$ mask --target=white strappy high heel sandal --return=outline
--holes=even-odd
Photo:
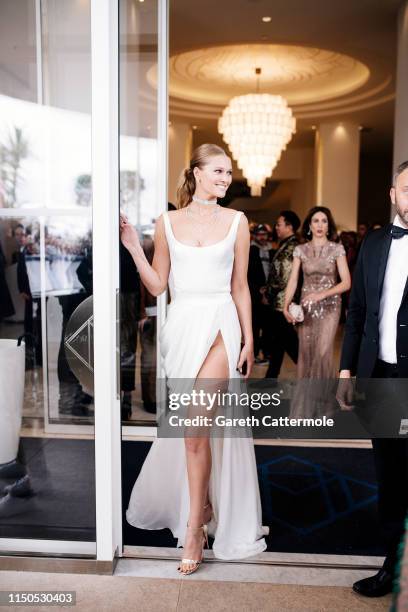
[[[198,560],[183,558],[181,560],[181,564],[178,568],[179,572],[184,575],[189,575],[197,571],[203,560],[203,550],[206,545],[208,549],[208,537],[207,524],[202,525],[194,528],[187,525],[187,530],[190,530],[190,532],[195,534],[201,531],[202,535],[202,549],[201,558]]]

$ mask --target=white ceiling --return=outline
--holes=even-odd
[[[339,94],[325,102],[299,104],[293,108],[297,119],[297,134],[291,146],[313,145],[312,126],[321,121],[354,121],[367,128],[362,141],[367,152],[391,147],[393,135],[397,18],[400,0],[262,0],[206,0],[205,4],[186,0],[170,0],[170,56],[195,51],[197,64],[195,69],[202,81],[204,76],[199,69],[199,56],[210,54],[209,48],[230,45],[294,45],[305,49],[315,48],[347,56],[367,67],[370,73],[368,79],[351,93]],[[182,89],[174,87],[176,95],[170,99],[170,116],[176,121],[185,121],[197,125],[202,137],[216,139],[216,119],[222,111],[218,93],[210,100],[204,96],[202,102],[190,100],[197,95],[182,95]],[[271,23],[262,23],[262,16],[271,16]],[[170,91],[172,91],[172,75],[170,75]],[[193,75],[187,70],[188,78]],[[298,90],[303,86],[299,81]]]
[[[170,78],[170,94],[175,97],[199,103],[220,104],[227,104],[232,96],[239,96],[257,90],[283,96],[291,106],[316,103],[346,95],[362,86],[368,81],[370,74],[368,67],[351,57],[346,55],[312,47],[263,43],[246,43],[234,45],[223,45],[192,50],[171,56],[169,64]]]

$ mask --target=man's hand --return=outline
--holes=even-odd
[[[336,398],[342,411],[352,411],[354,408],[353,400],[354,398],[354,388],[353,381],[351,377],[351,372],[348,370],[341,370],[339,376],[339,382],[337,390]]]

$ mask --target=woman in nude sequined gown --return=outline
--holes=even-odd
[[[304,313],[304,322],[297,324],[299,338],[299,352],[297,370],[297,379],[329,379],[335,376],[333,354],[335,337],[339,322],[341,309],[341,294],[349,290],[351,283],[344,246],[333,241],[336,231],[335,224],[330,210],[325,207],[314,207],[309,212],[303,224],[303,234],[307,242],[296,247],[294,253],[293,265],[285,296],[284,315],[289,322],[296,324],[289,312],[289,306],[295,294],[299,276],[301,269],[303,274],[303,282],[301,294],[301,303]],[[305,413],[309,416],[313,413],[325,411],[324,402],[320,402],[320,411],[317,405],[312,406],[304,396],[302,401],[293,401],[291,413]],[[315,388],[323,390],[322,384]],[[305,394],[304,387],[301,394]]]

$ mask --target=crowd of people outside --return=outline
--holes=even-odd
[[[84,392],[68,363],[64,345],[66,327],[73,312],[84,300],[92,294],[92,274],[89,258],[91,251],[91,234],[75,237],[52,233],[45,228],[44,242],[45,262],[46,308],[48,308],[48,300],[51,295],[57,299],[61,310],[61,333],[56,366],[59,388],[58,414],[80,417],[88,416],[92,398]],[[42,311],[41,294],[40,233],[38,224],[11,223],[5,234],[6,255],[2,256],[4,272],[8,267],[8,279],[12,280],[10,275],[16,275],[12,284],[18,290],[11,295],[11,306],[4,317],[9,324],[9,318],[14,316],[10,323],[22,324],[17,333],[23,337],[26,347],[26,370],[33,370],[43,365],[42,320],[45,315]],[[19,308],[22,301],[23,309]]]
[[[65,231],[51,231],[45,227],[46,306],[50,295],[58,300],[62,316],[60,342],[57,361],[57,372],[59,388],[58,412],[60,416],[83,417],[92,416],[92,398],[85,392],[69,366],[64,345],[67,325],[76,308],[93,293],[92,260],[92,235],[90,231],[82,235],[70,235]],[[23,335],[26,346],[26,370],[34,370],[43,366],[41,284],[40,275],[40,232],[38,224],[11,223],[3,230],[3,238],[0,242],[0,323],[7,324],[15,323],[20,324],[18,334]],[[140,345],[141,392],[143,408],[146,412],[156,413],[155,389],[156,369],[156,299],[146,291],[127,251],[121,245],[120,253],[121,363],[122,420],[130,420],[132,413],[132,395],[136,387],[136,348],[138,340]],[[153,258],[153,240],[147,234],[142,241],[148,257]],[[15,277],[9,288],[11,274]],[[13,293],[11,286],[16,288]]]

